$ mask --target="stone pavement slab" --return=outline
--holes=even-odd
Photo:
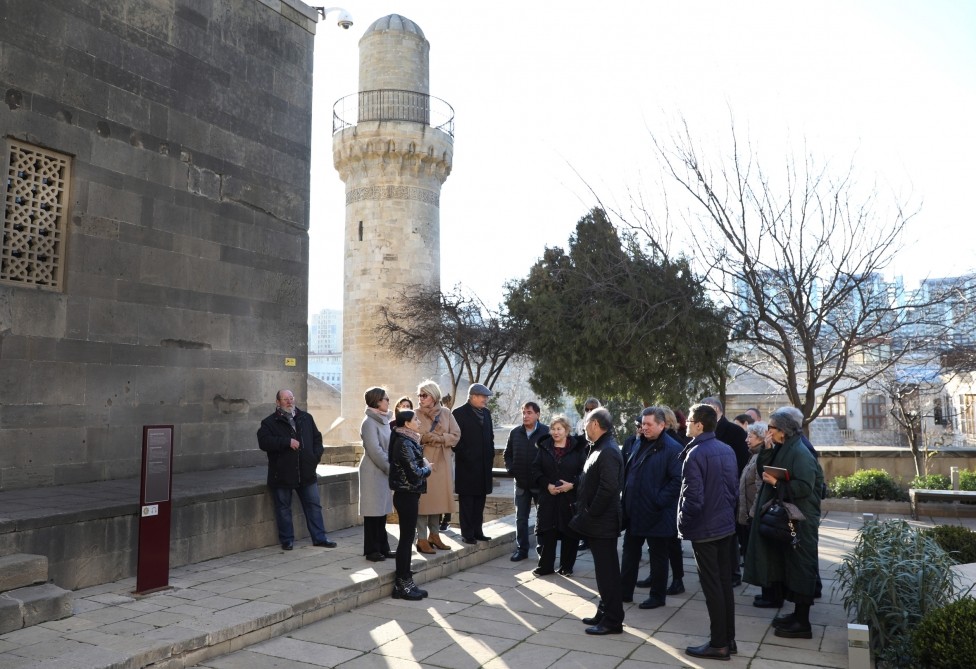
[[[684,654],[684,648],[707,639],[708,620],[690,547],[685,546],[685,594],[668,598],[666,607],[647,611],[637,608],[645,593],[635,593],[636,603],[626,605],[625,633],[603,637],[586,636],[580,618],[594,612],[597,597],[591,555],[583,551],[572,576],[532,576],[533,561],[509,562],[515,520],[511,516],[486,526],[495,539],[491,544],[461,545],[454,531],[443,535],[456,550],[414,558],[413,568],[431,597],[417,603],[390,599],[393,562],[366,563],[361,556],[361,527],[334,533],[340,547],[328,550],[300,543],[292,553],[268,547],[173,569],[174,589],[143,597],[132,596],[133,578],[74,592],[74,616],[0,636],[0,669],[85,669],[154,667],[160,669],[195,666],[223,669],[338,666],[347,669],[402,667],[587,667],[643,668],[703,666]],[[834,568],[852,545],[863,520],[860,515],[829,512],[821,529],[821,566],[825,596],[812,608],[811,617],[816,633],[811,641],[775,638],[768,623],[778,611],[754,609],[750,602],[759,589],[748,585],[736,587],[738,655],[724,667],[844,667],[847,663],[846,617],[834,581]]]

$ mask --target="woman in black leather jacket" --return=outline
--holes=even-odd
[[[397,411],[395,425],[389,446],[389,460],[390,464],[389,481],[390,488],[393,492],[393,503],[398,515],[400,534],[396,555],[396,576],[392,598],[412,600],[419,600],[426,596],[427,592],[418,588],[414,582],[410,570],[413,534],[416,526],[420,497],[426,490],[426,480],[433,470],[424,457],[419,435],[420,421],[413,410]]]

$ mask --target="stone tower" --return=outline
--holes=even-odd
[[[429,95],[429,43],[418,25],[396,13],[373,22],[360,40],[359,92],[337,101],[334,111],[334,164],[346,186],[343,345],[342,415],[345,420],[338,435],[345,440],[358,440],[364,390],[376,385],[386,388],[394,402],[402,395],[414,395],[418,383],[434,373],[434,365],[407,359],[395,359],[378,343],[379,307],[392,304],[405,287],[417,284],[440,287],[439,199],[441,186],[451,171],[453,148],[453,111],[448,104]]]

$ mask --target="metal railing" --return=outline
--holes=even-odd
[[[360,122],[371,121],[403,121],[423,123],[454,137],[454,109],[445,101],[429,95],[412,91],[393,89],[381,89],[360,92],[340,98],[333,106],[333,134]]]

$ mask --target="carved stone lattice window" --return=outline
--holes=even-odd
[[[62,282],[68,193],[71,159],[67,156],[8,138],[4,160],[6,178],[2,227],[2,248],[0,252],[0,282],[8,285],[33,286],[50,290],[62,290]]]

